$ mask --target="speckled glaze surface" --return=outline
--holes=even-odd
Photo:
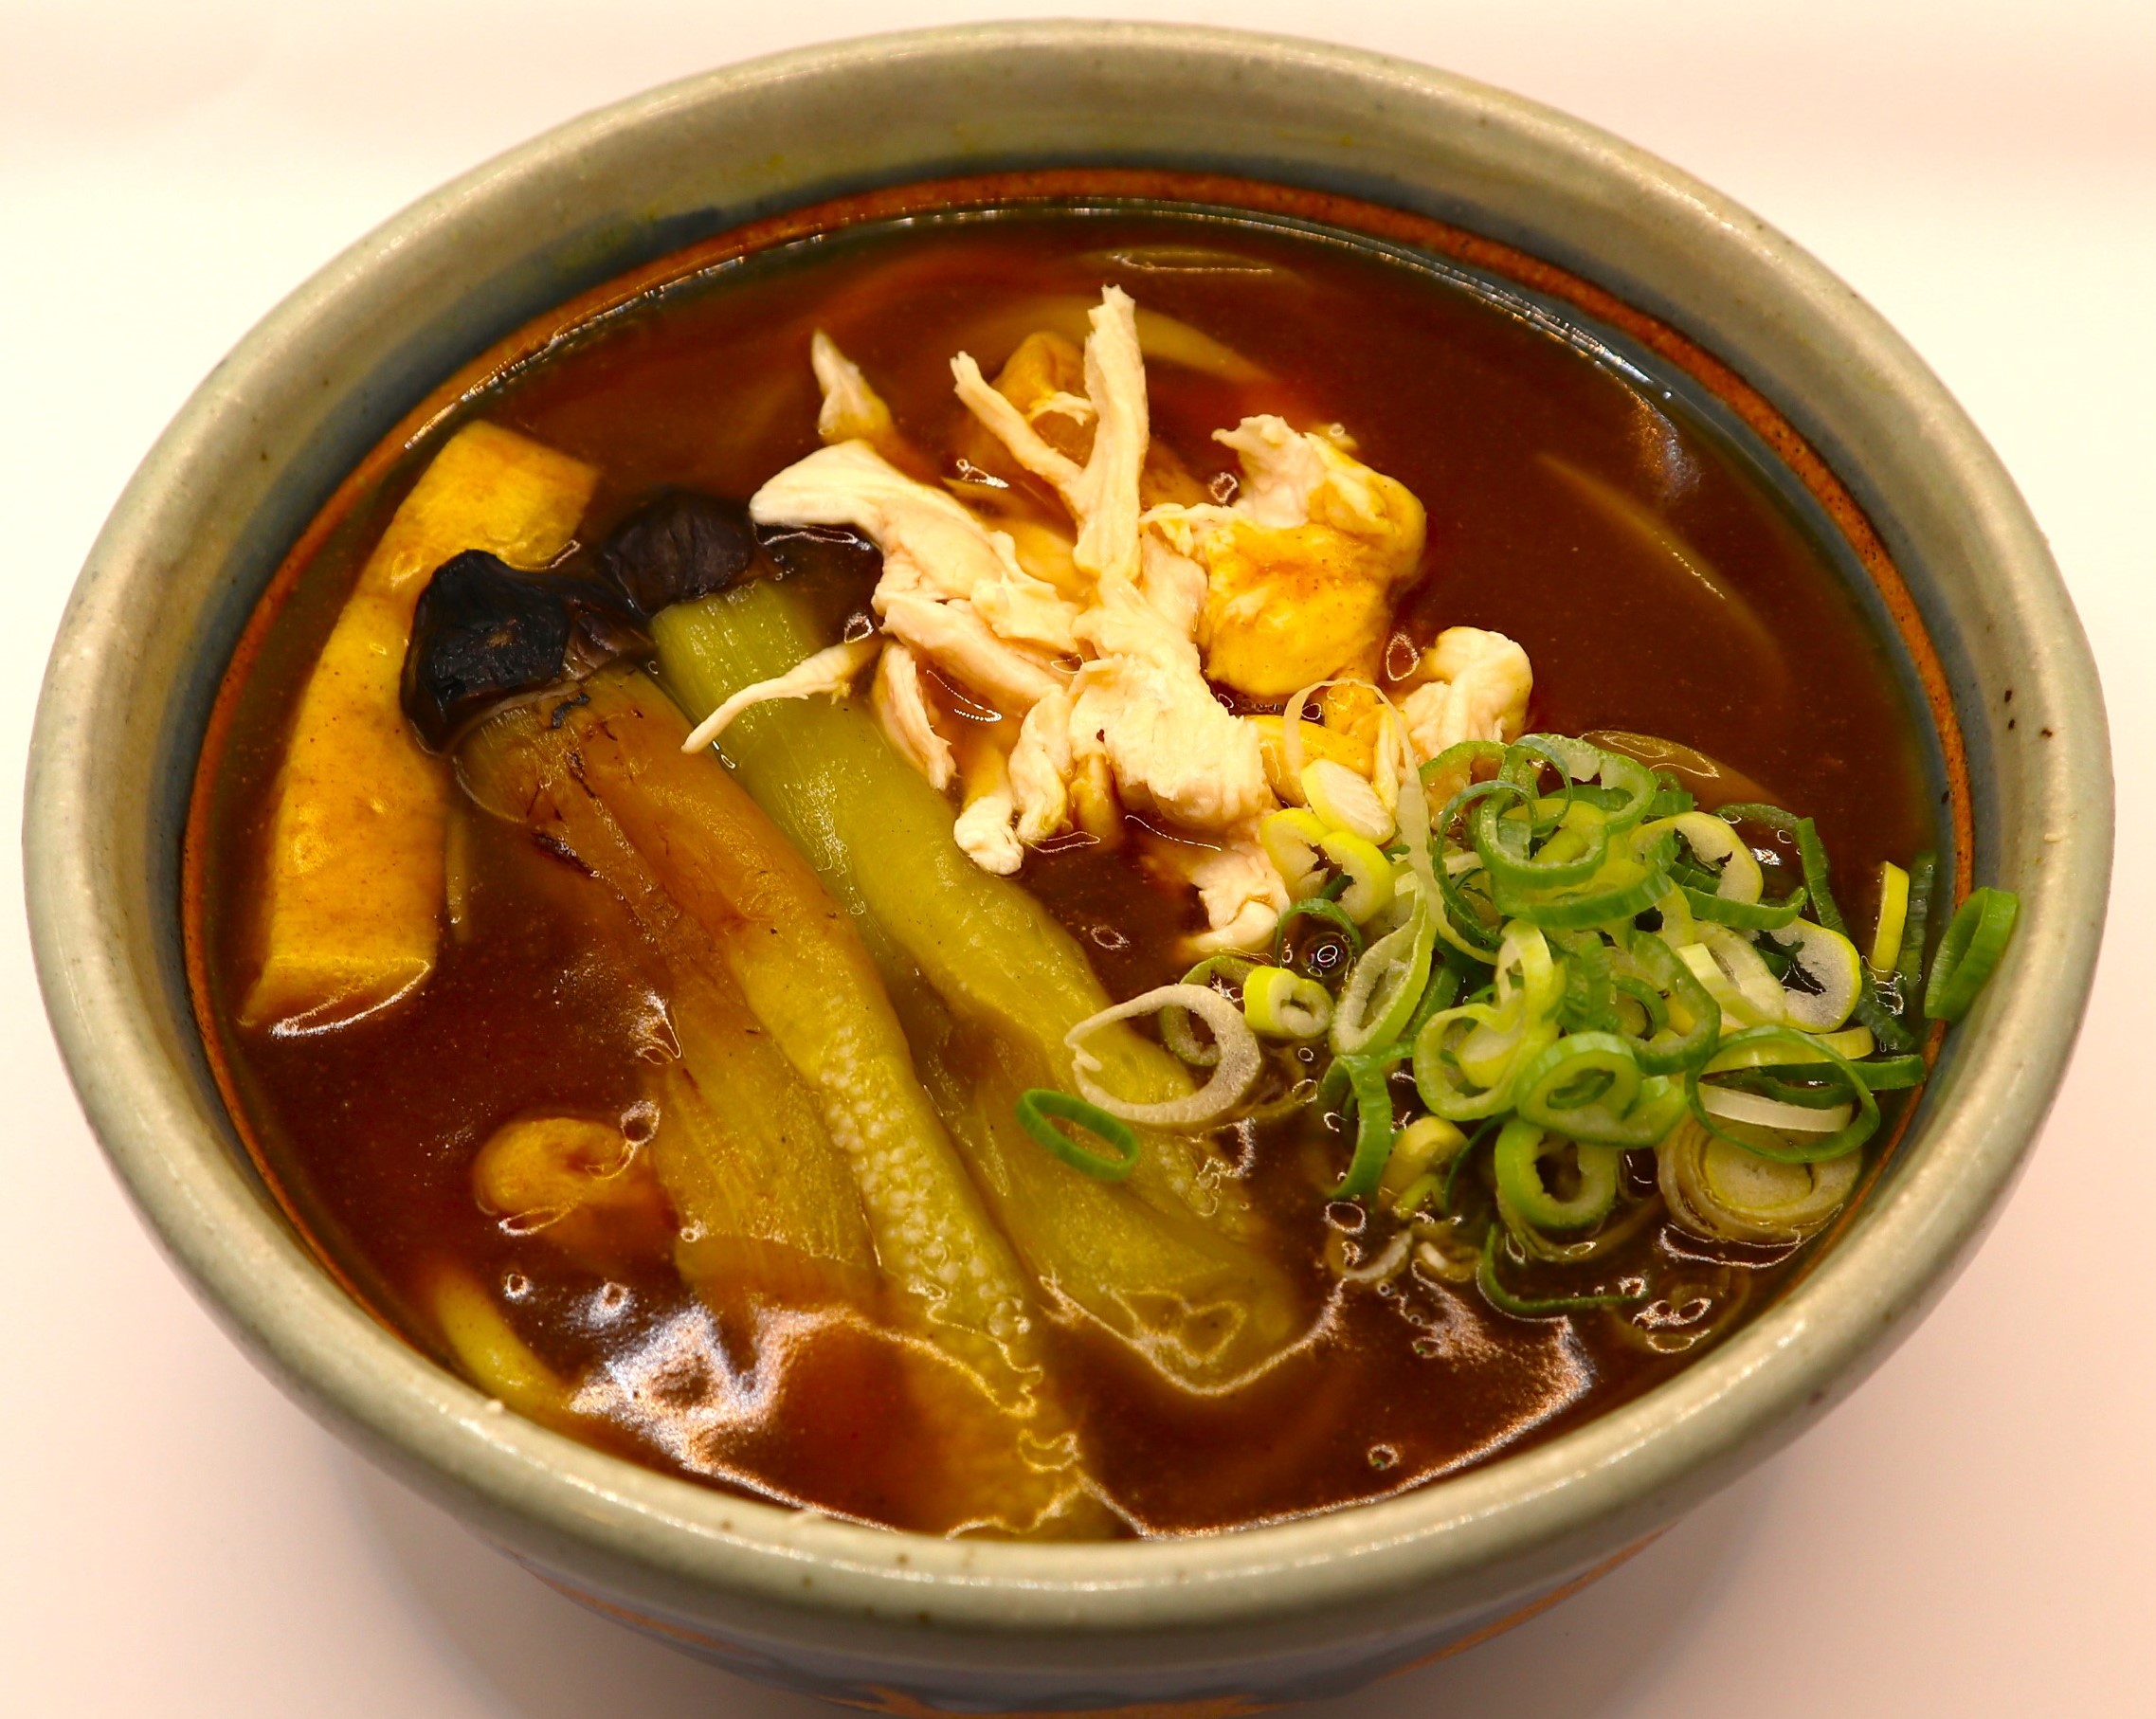
[[[135,476],[82,571],[49,667],[33,744],[25,834],[31,926],[49,1013],[91,1123],[147,1221],[182,1272],[254,1358],[321,1420],[546,1579],[612,1615],[749,1674],[893,1713],[1122,1709],[1224,1715],[1350,1685],[1462,1646],[1581,1583],[1799,1432],[1876,1363],[1943,1289],[2003,1197],[2055,1091],[2080,1020],[2101,929],[2112,838],[2108,743],[2092,659],[2041,535],[1984,442],[1921,360],[1850,290],[1766,225],[1672,168],[1575,120],[1425,67],[1308,43],[1178,27],[1046,24],[970,27],[842,44],[699,76],[573,122],[448,186],[340,256],[262,323],[201,387]],[[1799,1289],[1668,1385],[1550,1444],[1395,1499],[1299,1522],[1185,1542],[1036,1546],[926,1541],[728,1497],[613,1459],[490,1407],[349,1303],[285,1227],[239,1152],[200,1050],[181,964],[178,857],[192,766],[226,656],[284,551],[351,466],[442,379],[545,308],[685,244],[811,201],[943,175],[1077,165],[1223,172],[1364,198],[1521,247],[1673,325],[1772,403],[1847,488],[1897,568],[1939,660],[1968,759],[1973,878],[2020,892],[2024,915],[2006,963],[1947,1049],[1897,1159],[1848,1230]]]

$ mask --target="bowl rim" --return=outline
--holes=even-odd
[[[816,1612],[910,1618],[932,1602],[937,1624],[986,1631],[1140,1632],[1238,1622],[1450,1582],[1563,1550],[1586,1532],[1642,1533],[1794,1433],[1859,1378],[1940,1292],[1995,1211],[2056,1090],[2092,980],[2111,847],[2109,755],[2093,664],[2057,572],[2009,477],[1944,387],[1868,304],[1786,238],[1687,174],[1585,123],[1458,76],[1372,53],[1292,38],[1186,26],[1043,23],[970,25],[856,39],[724,66],[621,101],[553,129],[426,196],[335,258],[265,317],[191,398],[146,459],[98,541],[63,619],[40,700],[26,799],[25,855],[34,951],[56,1037],[96,1133],[148,1222],[199,1294],[285,1386],[408,1476],[501,1524],[524,1524],[628,1572]],[[180,1047],[145,1014],[142,982],[101,912],[95,881],[128,811],[104,804],[103,772],[132,718],[100,695],[128,597],[160,573],[167,505],[216,454],[227,407],[251,378],[282,363],[372,275],[440,244],[444,226],[570,172],[581,152],[698,105],[903,57],[1045,54],[1172,53],[1308,66],[1385,100],[1453,108],[1567,154],[1781,292],[1796,323],[1836,342],[1930,426],[1933,461],[1968,504],[2041,662],[2029,696],[2071,716],[2032,797],[2079,831],[2027,897],[2017,949],[1963,1034],[1989,1041],[1992,1055],[1956,1058],[1918,1152],[1788,1296],[1668,1383],[1545,1444],[1393,1497],[1274,1525],[1169,1541],[1036,1545],[908,1536],[717,1493],[607,1456],[490,1405],[358,1311],[235,1179],[216,1181],[172,1142],[207,1143]]]

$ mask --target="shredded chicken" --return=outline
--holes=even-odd
[[[885,557],[877,602],[906,592],[934,601],[965,603],[1004,640],[1058,653],[1073,649],[1073,606],[1051,587],[1023,570],[1007,534],[990,530],[949,494],[902,474],[865,443],[855,441],[823,448],[776,475],[751,498],[751,516],[758,522],[851,527],[871,537]]]
[[[1125,803],[1198,830],[1219,831],[1254,817],[1271,804],[1257,737],[1218,703],[1206,683],[1191,634],[1196,616],[1191,574],[1140,553],[1138,500],[1149,429],[1145,377],[1130,297],[1111,286],[1091,317],[1092,333],[1085,349],[1085,382],[1095,419],[1092,444],[1083,466],[1047,443],[1011,402],[987,385],[969,354],[953,361],[959,397],[1023,466],[1058,489],[1078,526],[1073,562],[1094,580],[1094,602],[1076,618],[1073,633],[1095,653],[1080,667],[1073,690],[1069,752],[1075,766],[1093,754],[1105,758]]]
[[[1066,783],[1072,771],[1070,734],[1071,711],[1068,697],[1060,690],[1045,696],[1024,717],[1007,767],[1017,813],[1017,835],[1021,841],[1035,844],[1063,829],[1069,818],[1070,800]]]
[[[859,440],[881,446],[897,439],[896,425],[887,405],[873,389],[859,367],[846,357],[821,329],[811,336],[811,364],[823,396],[817,425],[819,435],[827,444]]]
[[[1451,746],[1469,739],[1509,741],[1522,731],[1532,688],[1531,667],[1524,648],[1501,633],[1468,627],[1453,627],[1441,632],[1416,670],[1428,680],[1408,694],[1401,705],[1410,739],[1423,760],[1432,759]]]
[[[1197,846],[1155,839],[1148,847],[1147,861],[1155,869],[1197,888],[1211,929],[1187,940],[1187,952],[1194,956],[1230,950],[1251,950],[1261,947],[1271,938],[1279,914],[1291,899],[1283,881],[1253,834],[1245,831],[1233,834],[1218,847]]]
[[[837,697],[849,691],[855,679],[882,647],[882,641],[873,636],[860,640],[843,642],[811,655],[784,675],[745,686],[724,701],[690,733],[682,744],[682,752],[694,753],[712,744],[741,713],[760,702],[826,694]]]
[[[1402,706],[1412,740],[1424,757],[1430,757],[1466,739],[1510,740],[1521,731],[1532,687],[1531,668],[1525,650],[1502,633],[1469,627],[1451,627],[1440,635],[1416,671],[1427,679],[1407,695]]]
[[[1110,285],[1089,317],[1091,332],[1084,350],[1084,382],[1096,430],[1083,465],[1051,446],[1010,401],[988,385],[969,354],[960,353],[951,362],[959,398],[1026,469],[1052,485],[1064,499],[1079,528],[1073,559],[1097,581],[1134,582],[1138,572],[1139,481],[1150,436],[1145,374],[1135,329],[1135,304],[1123,290]]]
[[[991,743],[981,742],[968,750],[965,803],[952,830],[959,847],[984,870],[1006,877],[1018,871],[1024,860],[1024,848],[1012,827],[1016,807],[1004,753]]]
[[[947,789],[955,776],[952,750],[935,726],[921,688],[917,660],[906,645],[894,639],[884,646],[871,691],[871,703],[884,733],[899,752],[919,769],[936,789]]]
[[[971,416],[957,477],[941,489],[898,468],[926,469],[899,443],[890,412],[861,371],[820,332],[810,353],[824,402],[818,427],[827,445],[772,478],[750,502],[758,524],[850,527],[875,540],[885,561],[873,602],[885,640],[871,698],[885,733],[939,788],[964,778],[956,839],[977,864],[1004,875],[1020,869],[1025,849],[1074,826],[1107,841],[1121,840],[1125,808],[1169,827],[1175,838],[1147,838],[1149,864],[1198,890],[1210,924],[1199,949],[1256,949],[1269,935],[1289,894],[1255,837],[1259,817],[1300,790],[1281,776],[1279,719],[1237,717],[1214,694],[1213,681],[1271,698],[1332,678],[1374,679],[1396,594],[1420,565],[1425,526],[1422,505],[1400,483],[1362,463],[1340,426],[1300,432],[1277,416],[1253,416],[1215,437],[1241,460],[1241,486],[1232,504],[1211,503],[1170,448],[1152,441],[1136,305],[1113,285],[1090,311],[1084,348],[1054,330],[1027,335],[991,384],[969,353],[951,360],[955,392]],[[1425,758],[1462,737],[1510,738],[1520,730],[1531,679],[1524,653],[1502,635],[1453,628],[1428,654],[1404,707],[1404,737],[1372,688],[1362,711],[1350,689],[1327,693],[1316,749],[1351,757],[1389,802],[1406,767],[1403,745]],[[991,733],[961,735],[928,696],[922,671],[931,664],[952,686],[995,707],[1005,719]],[[1028,479],[1046,484],[1061,507],[1042,499]]]

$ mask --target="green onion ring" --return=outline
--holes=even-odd
[[[1925,945],[1927,941],[1931,904],[1937,881],[1937,854],[1927,850],[1915,856],[1910,865],[1909,897],[1904,931],[1895,968],[1896,986],[1905,1006],[1915,1003],[1921,997]]]
[[[1467,1141],[1456,1153],[1448,1169],[1440,1196],[1440,1212],[1448,1217],[1457,1215],[1454,1200],[1456,1185],[1463,1168],[1478,1148],[1495,1132],[1501,1131],[1507,1118],[1495,1116],[1485,1121],[1469,1135]]]
[[[1120,1182],[1130,1177],[1141,1156],[1138,1136],[1130,1126],[1082,1098],[1053,1089],[1030,1089],[1019,1096],[1014,1107],[1018,1121],[1037,1142],[1067,1165],[1102,1182]],[[1052,1116],[1084,1130],[1114,1149],[1114,1156],[1098,1153],[1082,1145],[1053,1125]]]
[[[1602,760],[1598,775],[1603,785],[1624,796],[1622,804],[1606,813],[1611,834],[1619,834],[1644,822],[1659,791],[1659,785],[1654,773],[1636,760],[1606,749],[1599,749]],[[1624,784],[1612,781],[1612,769]]]
[[[1507,759],[1497,777],[1525,791],[1531,810],[1531,836],[1541,838],[1556,828],[1569,812],[1575,799],[1575,785],[1580,779],[1573,774],[1573,761],[1564,749],[1580,743],[1550,735],[1525,735],[1508,747]],[[1557,796],[1543,796],[1540,790],[1541,772],[1546,767],[1556,770],[1561,790]],[[1534,817],[1532,807],[1555,799],[1558,810],[1546,819]]]
[[[1163,1041],[1174,1056],[1189,1066],[1205,1068],[1216,1066],[1219,1059],[1219,1047],[1200,1041],[1192,1031],[1187,1010],[1172,1004],[1161,1008],[1156,1018]],[[1251,957],[1225,953],[1209,956],[1194,965],[1179,983],[1189,985],[1208,985],[1217,976],[1237,986],[1260,964]]]
[[[1817,1074],[1824,1065],[1797,1065],[1723,1072],[1718,1080],[1731,1090],[1748,1092],[1796,1107],[1817,1110],[1830,1110],[1853,1101],[1846,1080],[1837,1073],[1834,1082],[1787,1078],[1788,1075]]]
[[[1646,1298],[1644,1287],[1640,1292],[1539,1298],[1520,1296],[1504,1288],[1496,1276],[1495,1257],[1501,1242],[1499,1226],[1494,1222],[1487,1233],[1477,1274],[1477,1284],[1487,1301],[1499,1312],[1521,1319],[1537,1319],[1634,1304]]]
[[[1459,881],[1441,866],[1436,869],[1436,876],[1445,911],[1446,922],[1458,936],[1452,940],[1456,948],[1462,943],[1472,946],[1462,953],[1478,951],[1492,957],[1502,945],[1503,926],[1501,921],[1493,925],[1483,920]]]
[[[1719,1040],[1722,1020],[1720,1006],[1683,960],[1658,936],[1636,933],[1626,950],[1659,994],[1679,1005],[1693,1020],[1692,1029],[1680,1034],[1668,1027],[1668,1008],[1662,1006],[1662,1022],[1648,1039],[1632,1040],[1634,1054],[1642,1074],[1677,1075],[1703,1064],[1712,1054]]]
[[[1467,815],[1483,801],[1500,795],[1512,795],[1517,803],[1532,807],[1534,797],[1529,790],[1500,776],[1471,784],[1452,795],[1432,823],[1432,830],[1441,841],[1448,840],[1456,819]]]
[[[1679,883],[1688,903],[1696,917],[1710,920],[1737,930],[1753,931],[1785,929],[1799,917],[1807,898],[1805,888],[1800,887],[1779,903],[1748,903],[1730,900],[1686,884]]]
[[[1591,933],[1593,940],[1583,948],[1567,950],[1564,961],[1566,986],[1559,1006],[1559,1022],[1564,1030],[1617,1032],[1621,1027],[1615,1009],[1616,987],[1609,949]]]
[[[1795,819],[1795,828],[1805,884],[1818,924],[1847,938],[1846,921],[1831,895],[1828,879],[1828,860],[1812,819]],[[1858,960],[1858,998],[1852,1011],[1853,1018],[1870,1028],[1883,1049],[1896,1053],[1911,1051],[1917,1041],[1903,1021],[1879,1000],[1868,968]]]
[[[1642,1148],[1656,1145],[1684,1113],[1684,1090],[1661,1077],[1642,1076],[1629,1040],[1611,1033],[1573,1033],[1553,1041],[1522,1065],[1513,1081],[1513,1106],[1522,1120],[1581,1143],[1620,1148]],[[1585,1076],[1597,1074],[1610,1077],[1606,1091],[1586,1104],[1566,1105],[1555,1101],[1566,1088]]]
[[[1575,1141],[1582,1184],[1580,1192],[1567,1201],[1553,1195],[1543,1181],[1538,1165],[1548,1149],[1560,1149],[1567,1137],[1547,1131],[1523,1116],[1516,1116],[1499,1132],[1493,1155],[1501,1211],[1544,1234],[1571,1235],[1598,1226],[1617,1203],[1621,1149]]]
[[[1924,1001],[1924,1013],[1930,1020],[1952,1022],[1963,1018],[2002,957],[2018,919],[2020,901],[2014,893],[1987,887],[1973,891],[1954,915],[1936,951]]]
[[[1351,958],[1359,958],[1365,948],[1365,940],[1360,930],[1344,909],[1332,899],[1320,896],[1307,898],[1293,903],[1279,914],[1276,928],[1273,966],[1286,967],[1286,942],[1290,922],[1300,915],[1324,919],[1340,931],[1350,944]]]
[[[1497,896],[1498,911],[1546,930],[1585,929],[1632,918],[1650,908],[1670,892],[1667,866],[1674,856],[1675,841],[1665,833],[1645,857],[1631,860],[1640,873],[1632,880],[1597,891],[1561,893],[1554,900],[1513,900],[1500,883]]]
[[[1667,1003],[1661,992],[1646,981],[1628,974],[1613,976],[1612,983],[1614,990],[1637,1002],[1646,1015],[1649,1032],[1640,1040],[1643,1043],[1668,1027],[1670,1018]]]
[[[1425,786],[1432,781],[1444,779],[1455,769],[1463,770],[1471,783],[1476,764],[1489,762],[1501,769],[1505,759],[1506,748],[1496,741],[1466,740],[1454,744],[1420,767],[1419,778]]]
[[[1874,1093],[1906,1090],[1921,1085],[1929,1077],[1930,1069],[1922,1054],[1910,1054],[1854,1061],[1852,1067]],[[1815,1058],[1809,1060],[1762,1063],[1748,1070],[1718,1070],[1717,1075],[1755,1074],[1766,1077],[1779,1085],[1818,1077],[1825,1066]],[[1790,1102],[1805,1102],[1779,1091],[1763,1095],[1781,1097]],[[1844,1089],[1836,1088],[1834,1102],[1846,1101],[1850,1095]]]
[[[1715,815],[1730,823],[1752,822],[1792,837],[1799,835],[1799,820],[1783,808],[1762,803],[1732,803],[1717,808]]]
[[[1362,1198],[1376,1191],[1390,1155],[1395,1136],[1386,1067],[1375,1060],[1357,1058],[1351,1059],[1349,1081],[1356,1120],[1355,1145],[1350,1167],[1329,1197],[1335,1200]]]
[[[1702,1077],[1712,1069],[1713,1058],[1686,1075],[1685,1093],[1692,1114],[1709,1132],[1759,1156],[1790,1163],[1826,1161],[1858,1149],[1877,1128],[1881,1117],[1876,1101],[1855,1064],[1820,1041],[1819,1038],[1789,1026],[1770,1024],[1748,1028],[1722,1040],[1718,1050],[1726,1052],[1753,1044],[1772,1042],[1801,1047],[1814,1067],[1821,1059],[1838,1068],[1847,1079],[1858,1108],[1857,1115],[1841,1129],[1798,1144],[1784,1142],[1769,1145],[1731,1134],[1719,1126],[1704,1107],[1698,1093]]]
[[[1487,797],[1475,809],[1470,823],[1475,849],[1494,881],[1503,888],[1558,888],[1586,882],[1600,870],[1608,853],[1610,831],[1606,822],[1596,814],[1591,844],[1583,855],[1567,860],[1544,860],[1530,855],[1522,857],[1507,850],[1498,828],[1499,809]],[[1562,828],[1569,818],[1569,810],[1558,826]]]
[[[1854,1066],[1868,1087],[1874,1092],[1905,1090],[1921,1085],[1929,1077],[1930,1066],[1922,1055],[1913,1053],[1857,1062]]]

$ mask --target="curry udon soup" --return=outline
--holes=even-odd
[[[1245,1526],[1390,1493],[1549,1437],[1668,1378],[1775,1294],[1858,1189],[1925,1067],[1919,978],[1936,878],[1919,722],[1836,561],[1832,530],[1727,414],[1506,284],[1326,230],[1169,208],[1065,207],[860,225],[717,262],[695,253],[559,317],[348,481],[271,588],[229,673],[202,767],[188,852],[190,939],[202,1027],[259,1167],[320,1256],[385,1323],[513,1410],[625,1457],[737,1492],[930,1533],[1111,1536]],[[1954,950],[1966,989],[2002,931]]]

